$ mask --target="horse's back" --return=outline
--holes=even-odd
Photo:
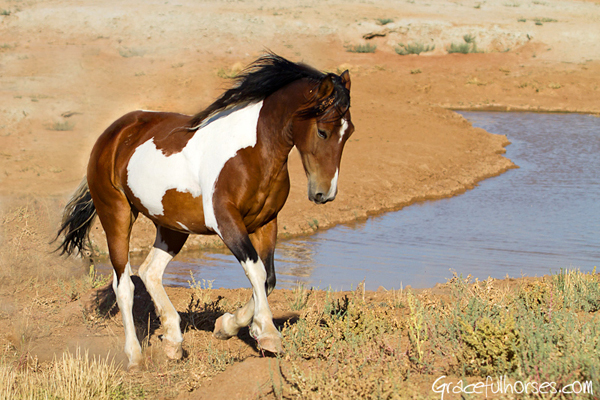
[[[137,110],[126,114],[115,121],[101,134],[92,150],[88,167],[88,178],[105,170],[110,169],[114,178],[118,178],[126,167],[128,161],[137,147],[153,137],[155,141],[161,141],[171,134],[183,136],[188,133],[186,126],[191,116],[175,113],[157,112]]]

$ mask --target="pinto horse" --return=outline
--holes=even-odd
[[[164,290],[162,278],[166,266],[181,249],[190,234],[218,235],[241,264],[252,285],[252,298],[235,312],[222,315],[215,321],[214,338],[227,339],[237,334],[241,327],[248,326],[260,349],[275,353],[282,351],[281,336],[273,323],[267,297],[275,285],[274,253],[277,234],[277,217],[289,194],[288,155],[295,145],[299,151],[308,180],[308,198],[319,205],[335,199],[343,146],[354,130],[350,114],[350,79],[348,70],[341,74],[324,73],[300,63],[294,63],[270,52],[249,65],[237,78],[235,84],[207,108],[194,116],[162,112],[134,111],[118,119],[100,136],[92,150],[86,176],[66,207],[58,235],[65,235],[59,249],[68,254],[83,251],[88,244],[88,234],[94,218],[98,216],[106,235],[111,262],[114,268],[113,285],[125,330],[125,347],[130,369],[137,368],[142,360],[141,348],[136,335],[132,313],[134,286],[130,277],[129,244],[132,226],[139,212],[147,216],[157,228],[154,246],[139,269],[139,274],[152,298],[164,329],[163,348],[170,359],[182,358],[182,336],[179,316]]]

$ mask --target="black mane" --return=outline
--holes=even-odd
[[[343,114],[349,108],[349,94],[343,85],[340,77],[334,74],[326,74],[302,63],[294,63],[273,53],[269,52],[252,63],[235,78],[235,84],[208,107],[191,118],[190,123],[191,129],[196,129],[210,116],[216,113],[233,107],[237,105],[259,102],[285,86],[297,80],[306,78],[317,86],[326,76],[332,76],[335,88],[331,97],[320,104],[302,111],[301,115],[306,118],[310,118],[324,114],[326,110],[334,107],[340,109]],[[309,101],[317,99],[306,99]]]

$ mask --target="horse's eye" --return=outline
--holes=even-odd
[[[318,136],[322,139],[327,139],[327,134],[324,130],[318,129],[318,133],[317,131]]]

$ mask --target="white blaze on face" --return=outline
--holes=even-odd
[[[331,199],[334,198],[337,193],[337,187],[339,171],[339,167],[336,171],[334,176],[331,181],[329,190],[326,197],[327,199]]]
[[[340,127],[339,133],[340,139],[339,137],[339,142],[342,142],[344,136],[348,128],[348,123],[346,118],[342,118],[342,124]]]
[[[220,113],[208,119],[195,133],[181,152],[166,156],[156,146],[153,140],[149,140],[138,147],[132,156],[127,167],[129,188],[151,215],[163,215],[164,211],[162,200],[167,190],[174,189],[182,193],[190,193],[194,197],[202,196],[205,225],[219,234],[213,206],[213,195],[216,182],[225,163],[237,154],[240,149],[255,146],[257,139],[257,127],[259,115],[263,105],[263,101],[240,108],[234,108]]]

